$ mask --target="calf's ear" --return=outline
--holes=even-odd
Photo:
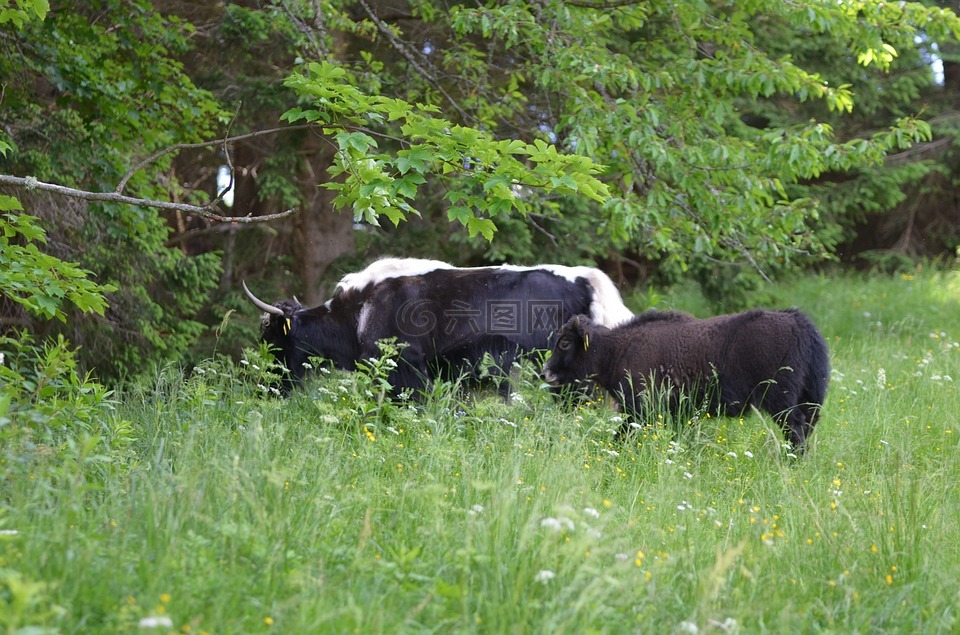
[[[582,342],[585,352],[589,347],[589,332],[587,329],[587,320],[581,316],[575,316],[573,320],[574,331]]]

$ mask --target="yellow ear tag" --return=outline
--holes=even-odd
[[[284,335],[288,335],[290,328],[291,330],[291,322],[290,318],[286,318],[285,320],[284,329]]]
[[[584,339],[584,350],[586,351],[589,347],[589,334],[585,334]]]

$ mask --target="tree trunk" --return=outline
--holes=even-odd
[[[327,178],[327,169],[333,162],[335,149],[330,143],[312,133],[304,143],[299,174],[299,183],[302,194],[303,206],[297,217],[296,238],[300,273],[304,288],[304,296],[300,300],[310,306],[320,303],[329,297],[329,290],[321,288],[321,281],[330,264],[337,258],[354,250],[355,244],[352,215],[346,209],[342,213],[334,210],[332,202],[337,193],[321,186]]]

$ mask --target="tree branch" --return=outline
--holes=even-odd
[[[884,165],[889,166],[894,166],[932,158],[941,154],[949,149],[954,139],[951,137],[944,137],[933,141],[916,143],[909,148],[898,153],[887,155],[884,159]]]
[[[232,143],[269,134],[274,134],[285,131],[309,128],[314,124],[298,124],[257,131],[250,133],[210,141],[193,143],[183,143],[172,145],[149,156],[129,170],[120,182],[115,190],[115,194],[122,194],[130,178],[138,171],[167,154],[178,150],[203,148],[216,145]]]
[[[460,115],[464,122],[472,120],[469,116],[452,96],[440,85],[439,80],[420,65],[405,44],[397,38],[389,28],[370,7],[365,0],[357,0],[377,28],[384,36],[395,50],[406,59],[415,70],[434,86]]]
[[[566,0],[566,4],[582,8],[601,9],[619,8],[621,7],[640,4],[647,4],[647,0],[610,0],[602,2],[593,2],[581,0]]]
[[[254,217],[249,215],[245,216],[224,216],[214,211],[213,204],[206,206],[199,206],[187,204],[138,198],[125,195],[115,192],[110,193],[85,191],[54,184],[42,182],[34,177],[18,177],[0,174],[0,185],[6,185],[29,190],[38,190],[72,198],[95,201],[105,201],[172,211],[178,211],[200,215],[215,222],[246,223],[258,223],[276,220],[289,216],[298,210],[293,208],[280,213]]]

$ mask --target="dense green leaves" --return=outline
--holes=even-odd
[[[190,196],[171,175],[172,153],[132,171],[141,160],[176,143],[206,140],[218,129],[222,111],[210,94],[196,87],[177,56],[186,53],[192,26],[174,16],[164,17],[147,1],[100,0],[80,6],[54,6],[44,20],[32,19],[18,25],[0,20],[0,69],[6,137],[1,137],[0,173],[28,176],[93,191],[111,191],[125,181],[124,193],[150,199],[181,200]],[[193,261],[181,249],[168,247],[169,224],[152,209],[105,204],[79,205],[64,200],[30,197],[21,199],[40,219],[35,223],[74,265],[56,266],[56,260],[40,242],[4,245],[7,293],[28,312],[13,319],[37,332],[51,332],[44,320],[54,316],[66,324],[59,329],[70,339],[86,341],[79,357],[89,365],[96,361],[105,376],[133,371],[161,358],[180,356],[203,327],[194,319],[206,293],[216,282],[217,258],[213,253]],[[104,293],[111,308],[102,319],[68,320],[69,311],[58,304],[68,299],[79,309],[105,314],[104,298],[96,299],[91,293]],[[6,215],[5,226],[22,230],[30,217]],[[107,286],[100,287],[81,278],[91,273]],[[54,272],[61,283],[51,284],[43,272]]]
[[[824,257],[831,245],[818,239],[818,201],[792,186],[829,174],[856,171],[879,165],[889,151],[931,139],[931,129],[919,119],[921,108],[907,105],[872,130],[852,135],[834,125],[875,98],[847,79],[868,72],[884,73],[916,48],[919,33],[947,38],[960,31],[960,22],[952,12],[915,3],[739,3],[734,7],[660,1],[632,4],[507,1],[490,5],[445,5],[425,0],[411,4],[421,22],[405,31],[403,20],[386,26],[368,4],[347,32],[373,46],[357,58],[331,56],[288,82],[309,104],[288,113],[290,119],[316,121],[339,140],[337,204],[354,207],[356,218],[405,218],[413,202],[406,195],[440,187],[445,217],[463,223],[472,234],[481,229],[470,217],[491,220],[536,209],[555,219],[581,197],[602,230],[601,239],[611,247],[684,263],[700,257],[747,262],[765,268],[797,258]],[[775,104],[780,113],[810,113],[751,126],[744,117],[763,103]],[[806,43],[845,57],[832,65],[813,64],[811,55],[792,56],[791,47],[803,51]],[[396,183],[412,174],[422,175],[426,183]],[[324,17],[354,15],[331,6]],[[495,141],[520,144],[508,150]]]
[[[326,185],[337,192],[335,205],[353,210],[355,218],[378,226],[381,214],[395,224],[418,212],[411,205],[429,176],[436,177],[447,191],[446,198],[456,204],[448,216],[461,222],[473,236],[479,233],[491,241],[497,226],[489,217],[527,211],[523,199],[531,195],[580,194],[602,202],[609,190],[596,176],[601,169],[586,157],[558,152],[555,146],[536,138],[532,144],[515,139],[501,140],[476,128],[454,123],[438,115],[439,108],[363,92],[345,68],[326,62],[308,64],[304,72],[290,76],[286,84],[312,101],[315,108],[295,107],[283,115],[288,122],[306,121],[323,125],[324,132],[335,140],[339,149],[330,175],[343,177]],[[376,136],[397,147],[383,152]]]
[[[10,22],[17,28],[22,28],[24,24],[34,19],[43,19],[49,10],[49,0],[14,0],[12,7],[9,0],[0,0],[0,25]]]
[[[737,263],[768,274],[828,257],[864,214],[904,203],[911,188],[951,189],[951,166],[917,163],[905,149],[951,134],[949,94],[937,95],[929,66],[934,54],[950,60],[960,23],[952,11],[919,3],[833,2],[609,3],[581,0],[463,4],[418,0],[396,5],[370,0],[248,5],[105,0],[79,5],[38,0],[0,0],[0,64],[5,124],[0,136],[0,171],[97,191],[120,188],[132,195],[165,200],[197,200],[224,150],[205,146],[187,159],[162,149],[221,136],[228,123],[240,134],[275,126],[279,113],[290,131],[229,148],[255,214],[299,206],[310,214],[276,231],[289,242],[264,249],[259,237],[239,237],[258,251],[244,263],[227,250],[239,236],[204,226],[202,220],[133,207],[69,204],[21,197],[62,257],[115,287],[105,319],[67,322],[66,333],[115,363],[115,374],[183,353],[203,328],[198,318],[218,278],[220,247],[225,250],[221,295],[228,295],[235,269],[271,260],[270,274],[294,284],[299,260],[321,269],[335,257],[311,252],[323,244],[336,254],[350,248],[317,238],[288,239],[328,225],[331,204],[374,230],[351,234],[348,222],[329,241],[365,244],[353,265],[378,251],[452,259],[629,263],[642,278],[652,273],[739,280],[741,268],[718,274],[718,263]],[[24,262],[50,250],[18,233],[8,252]],[[52,306],[19,287],[15,322],[29,309],[48,317]],[[50,297],[69,299],[55,284]]]
[[[46,242],[45,231],[38,226],[36,218],[22,213],[19,201],[11,197],[0,195],[0,294],[22,305],[32,314],[47,318],[55,318],[65,322],[66,316],[63,305],[67,300],[82,312],[94,312],[102,315],[105,308],[104,294],[117,289],[111,285],[98,285],[88,278],[91,272],[82,269],[73,263],[65,262],[42,252],[38,247]]]

